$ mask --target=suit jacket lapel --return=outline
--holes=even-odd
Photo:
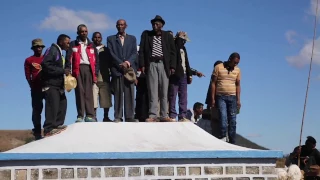
[[[122,46],[121,41],[119,36],[117,34],[116,37],[116,41],[121,48]]]
[[[124,39],[124,43],[122,47],[123,53],[125,57],[127,57],[127,53],[126,55],[127,51],[127,48],[129,39],[128,38],[128,34],[126,34],[126,37]],[[121,42],[120,43],[121,45]]]
[[[151,50],[153,47],[153,33],[148,33],[148,40],[150,48]]]
[[[166,52],[166,48],[167,46],[165,37],[164,32],[165,31],[162,31],[161,36],[161,41],[163,54],[167,53]]]

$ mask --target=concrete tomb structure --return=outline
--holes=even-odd
[[[57,135],[33,142],[0,154],[0,180],[14,179],[21,180],[52,179],[144,179],[169,179],[212,180],[216,179],[229,180],[271,180],[276,179],[275,166],[276,159],[283,156],[282,151],[255,150],[229,144],[214,137],[192,123],[173,122],[169,123],[79,123],[70,125],[66,130]]]

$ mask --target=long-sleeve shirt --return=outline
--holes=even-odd
[[[30,57],[26,59],[24,64],[25,76],[27,80],[30,85],[31,89],[36,90],[42,91],[41,90],[42,86],[41,85],[41,80],[39,75],[42,69],[41,67],[41,63],[43,59],[43,56],[39,57],[34,56],[30,56]]]

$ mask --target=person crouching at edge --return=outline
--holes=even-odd
[[[64,75],[70,74],[70,62],[65,62],[65,59],[62,53],[62,49],[66,51],[69,47],[70,43],[70,37],[64,34],[60,34],[57,39],[57,44],[53,43],[50,48],[46,50],[42,64],[42,71],[43,89],[45,96],[45,112],[44,133],[44,137],[48,137],[59,133],[68,127],[64,125],[67,107],[67,101],[65,93],[64,84]]]

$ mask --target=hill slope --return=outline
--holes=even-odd
[[[237,133],[236,141],[236,145],[249,148],[255,149],[266,150],[270,150],[257,144],[238,134]]]
[[[34,139],[33,138],[31,130],[0,130],[0,152],[3,152],[20,146],[30,142]],[[267,148],[260,146],[253,142],[249,140],[238,134],[237,137],[237,142],[236,144],[240,146],[254,149],[258,149],[267,150]]]

